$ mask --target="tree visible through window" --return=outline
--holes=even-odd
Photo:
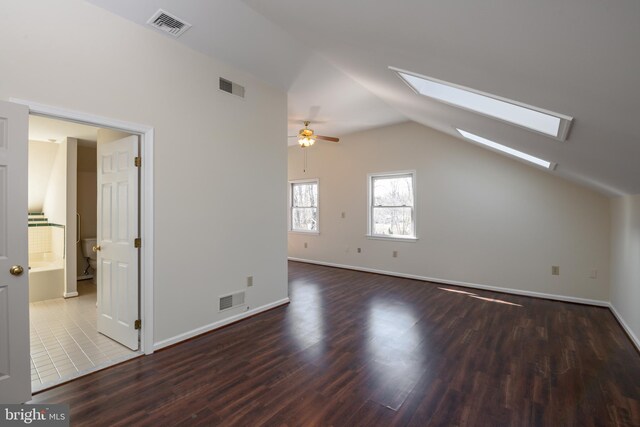
[[[318,232],[318,180],[313,181],[295,182],[290,183],[290,229],[293,231]]]
[[[369,233],[374,236],[397,237],[415,237],[414,198],[414,173],[402,173],[400,174],[389,174],[371,175],[369,185],[371,206],[370,207],[370,228]]]

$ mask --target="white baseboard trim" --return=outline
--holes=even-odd
[[[408,274],[355,266],[332,263],[298,258],[288,257],[289,260],[294,261],[313,264],[346,269],[366,272],[386,275],[411,279],[465,287],[518,295],[575,303],[605,307],[610,307],[610,303],[607,301],[587,299],[583,298],[568,296],[542,293],[530,291],[499,287],[459,281]]]
[[[620,323],[627,334],[638,350],[640,352],[640,339],[636,336],[632,330],[624,320],[620,314],[615,308],[612,303],[609,303],[609,308],[618,321]]]
[[[154,351],[156,351],[163,348],[214,330],[235,322],[260,313],[286,304],[291,301],[288,297],[256,308],[255,308],[233,316],[224,319],[195,329],[155,343],[153,347]]]
[[[79,295],[77,291],[73,292],[65,292],[63,293],[63,297],[66,298],[77,297]]]

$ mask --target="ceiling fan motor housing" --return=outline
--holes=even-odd
[[[311,137],[313,134],[315,132],[311,129],[306,128],[300,130],[299,135],[301,137]]]

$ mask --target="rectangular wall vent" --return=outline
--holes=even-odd
[[[183,20],[161,9],[160,9],[146,22],[150,25],[177,38],[180,36],[192,26]]]
[[[219,78],[219,90],[244,98],[245,94],[245,88],[239,84],[235,83],[223,78]]]
[[[245,299],[245,292],[241,291],[233,294],[222,296],[219,299],[219,311],[223,311],[229,309],[239,306],[244,305]]]

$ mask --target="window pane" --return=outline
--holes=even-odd
[[[318,231],[317,222],[317,208],[297,208],[293,207],[292,210],[292,230],[307,231]]]
[[[372,234],[377,235],[387,235],[410,236],[414,235],[412,216],[412,207],[388,208],[373,207],[373,227]]]
[[[317,183],[305,183],[301,184],[292,184],[292,207],[317,207],[317,198],[318,192]]]
[[[373,179],[373,206],[413,206],[412,176],[400,176],[398,177],[377,177]]]

